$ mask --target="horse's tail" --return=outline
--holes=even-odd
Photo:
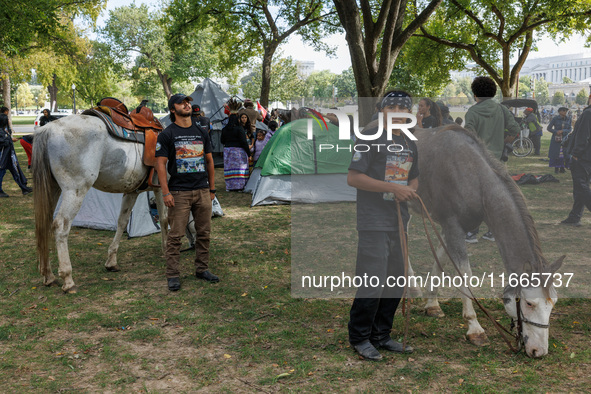
[[[35,134],[33,148],[32,161],[31,165],[35,190],[34,195],[35,227],[37,250],[39,260],[38,264],[39,272],[43,275],[46,280],[54,275],[50,272],[49,259],[49,247],[51,239],[52,229],[53,215],[57,201],[59,191],[59,187],[51,171],[49,159],[48,144],[48,140],[51,134],[52,124],[50,123]]]

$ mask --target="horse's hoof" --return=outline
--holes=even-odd
[[[120,268],[116,265],[114,266],[105,266],[106,270],[110,272],[119,272],[120,270]]]
[[[59,282],[55,279],[50,282],[46,283],[44,281],[44,286],[48,287],[59,286]]]
[[[68,289],[63,289],[64,293],[69,294],[76,294],[77,292],[77,286],[74,286]]]
[[[467,334],[466,337],[471,344],[472,342],[472,344],[480,347],[489,345],[490,343],[486,334],[484,333],[477,333],[475,334]]]
[[[442,310],[439,306],[435,306],[433,307],[429,307],[425,309],[425,314],[430,317],[432,317],[441,318],[445,316],[444,312]]]

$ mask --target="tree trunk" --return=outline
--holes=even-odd
[[[162,73],[161,69],[156,69],[158,75],[163,87],[165,93],[168,100],[172,95],[172,78],[167,75],[168,74]]]
[[[58,88],[56,82],[56,74],[53,74],[52,80],[52,84],[47,87],[49,93],[50,99],[50,105],[49,107],[51,112],[55,112],[58,110],[57,99]]]
[[[269,104],[269,99],[271,83],[271,72],[272,60],[275,52],[277,48],[277,44],[266,45],[265,48],[262,64],[262,71],[261,90],[259,99],[260,103],[263,107],[267,108]],[[295,75],[294,78],[298,78]]]
[[[4,103],[7,108],[11,108],[10,102],[11,104],[11,86],[9,74],[4,71],[1,73],[2,83],[2,95]],[[8,111],[9,126],[12,131],[12,111]]]

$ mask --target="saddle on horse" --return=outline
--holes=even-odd
[[[156,162],[155,155],[155,151],[158,134],[162,131],[163,127],[150,109],[145,106],[148,100],[144,100],[135,110],[129,112],[124,103],[115,98],[108,97],[102,99],[97,106],[82,112],[83,115],[87,115],[96,116],[102,119],[111,135],[117,138],[133,141],[139,143],[144,144],[143,163],[147,166],[154,167]],[[153,167],[147,180],[150,186],[157,186],[152,183]]]

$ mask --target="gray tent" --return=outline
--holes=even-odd
[[[222,123],[227,117],[224,111],[224,104],[230,99],[230,95],[223,91],[219,85],[208,78],[205,78],[202,83],[198,84],[194,92],[189,96],[193,98],[192,104],[198,104],[206,117],[209,117],[212,124],[212,129],[210,133],[211,140],[214,154],[223,152],[223,146],[221,143],[221,130],[223,127]],[[168,115],[159,120],[165,128],[171,123]]]
[[[90,228],[94,229],[115,231],[117,228],[117,223],[121,207],[123,193],[107,193],[91,188],[85,197],[79,212],[75,217],[72,223],[73,226]],[[146,192],[140,194],[133,208],[127,228],[128,237],[139,237],[152,234],[160,231],[160,227],[153,219],[150,209],[149,198],[154,194],[151,192]],[[61,203],[61,197],[56,208],[56,213]]]

